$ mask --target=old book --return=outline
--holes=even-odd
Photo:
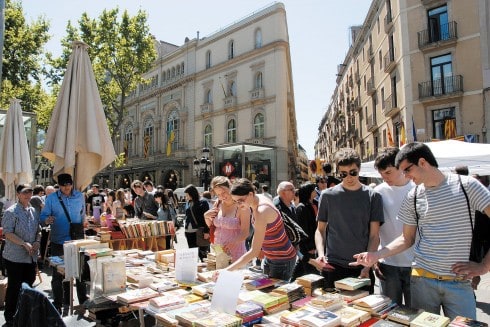
[[[369,292],[364,290],[356,289],[358,290],[344,290],[340,291],[340,294],[345,302],[349,303],[369,295]]]
[[[444,327],[448,325],[450,321],[451,320],[447,317],[446,317],[428,312],[421,312],[410,324],[411,327]]]
[[[422,311],[423,310],[418,309],[414,309],[407,306],[402,305],[395,308],[388,313],[387,318],[389,320],[393,321],[398,322],[404,325],[410,325],[410,322],[416,318]]]
[[[341,325],[345,327],[356,326],[367,320],[371,318],[370,314],[368,312],[350,307],[345,306],[337,310],[334,310],[333,313],[341,317]]]
[[[339,289],[346,290],[353,290],[358,289],[362,287],[371,285],[371,280],[368,278],[364,278],[348,277],[335,281],[334,283],[335,287]]]
[[[468,318],[466,317],[458,316],[452,320],[449,325],[451,327],[463,327],[467,326],[472,327],[488,327],[488,324],[484,322],[479,321]]]
[[[341,322],[341,318],[337,315],[329,311],[321,311],[319,312],[305,317],[300,320],[301,326],[316,327],[323,327],[338,326]]]
[[[155,291],[148,287],[146,288],[129,290],[124,293],[117,295],[117,301],[121,301],[120,302],[125,304],[129,304],[142,301],[147,300],[154,297],[159,296],[159,293]]]
[[[352,303],[356,306],[363,309],[369,309],[369,311],[374,311],[380,308],[389,303],[391,303],[392,300],[388,297],[381,294],[372,294],[354,301]]]
[[[104,294],[106,294],[125,291],[126,287],[126,271],[125,262],[121,260],[112,260],[110,261],[102,262],[102,290]]]

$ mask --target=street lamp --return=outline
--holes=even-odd
[[[211,168],[212,164],[210,158],[209,160],[210,149],[208,148],[203,148],[202,151],[202,155],[201,159],[197,159],[197,158],[193,161],[194,171],[197,177],[201,178],[200,179],[200,186],[201,184],[206,191],[210,182],[211,172]]]

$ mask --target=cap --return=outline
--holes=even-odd
[[[91,187],[94,188],[94,187],[98,189],[99,189],[99,185],[97,184],[92,184]]]
[[[16,192],[19,193],[23,193],[32,192],[33,190],[33,189],[30,184],[19,184],[16,188]]]
[[[58,184],[61,186],[72,185],[73,183],[72,177],[70,174],[64,173],[59,175],[58,176]]]

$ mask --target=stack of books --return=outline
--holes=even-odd
[[[255,324],[260,322],[264,314],[262,308],[258,305],[252,302],[246,302],[237,305],[236,310],[236,315],[241,318],[244,326],[252,326]]]
[[[164,292],[177,289],[179,288],[178,284],[174,281],[169,279],[162,278],[158,278],[160,279],[156,282],[151,283],[149,287],[158,292]]]
[[[199,307],[191,311],[186,311],[175,314],[175,318],[178,322],[180,326],[187,327],[193,327],[195,326],[197,321],[201,321],[205,318],[207,318],[212,315],[212,310],[208,307]]]
[[[273,290],[273,292],[287,295],[290,304],[300,299],[305,297],[305,294],[303,286],[296,283],[288,283],[283,285],[282,285]]]
[[[364,278],[348,277],[336,281],[334,282],[335,288],[343,290],[353,290],[358,289],[362,287],[371,285],[371,280],[368,278]]]
[[[155,297],[150,299],[149,304],[147,308],[150,312],[159,313],[168,311],[185,306],[186,302],[183,297],[177,296],[162,295],[162,296]]]
[[[263,309],[266,314],[271,314],[285,310],[291,309],[290,308],[290,304],[287,295],[273,292],[270,292],[269,295],[277,298],[277,304]]]
[[[404,305],[400,305],[395,308],[388,313],[387,318],[389,320],[405,325],[410,325],[411,321],[415,319],[423,310],[418,309],[414,309]]]
[[[464,327],[468,326],[475,327],[488,327],[488,324],[483,322],[460,316],[458,316],[452,320],[449,325],[451,327]]]
[[[325,327],[338,326],[341,322],[341,318],[337,315],[329,311],[321,311],[319,312],[305,317],[300,320],[300,325],[310,327]]]
[[[176,315],[200,309],[201,308],[209,308],[211,302],[207,301],[202,301],[198,302],[192,303],[180,308],[161,313],[156,314],[155,317],[158,323],[163,326],[167,327],[178,326],[179,322],[176,318]]]
[[[278,279],[270,278],[266,277],[268,278],[261,278],[244,282],[244,285],[247,290],[258,290],[270,287],[272,287],[279,281]]]
[[[376,312],[390,305],[392,301],[389,297],[379,294],[372,294],[365,297],[359,299],[352,302],[355,308],[366,311],[370,313]]]
[[[207,282],[209,283],[204,283],[196,285],[191,287],[191,291],[192,293],[202,297],[206,297],[212,294],[214,290],[215,284],[214,282]]]
[[[306,305],[308,305],[314,297],[307,295],[307,296],[303,298],[298,300],[291,303],[291,309],[298,309],[305,306]]]
[[[228,314],[228,313],[212,311],[210,315],[196,320],[194,326],[199,327],[242,327],[242,319],[234,315]]]
[[[308,316],[313,315],[321,311],[318,310],[310,307],[304,307],[285,314],[280,317],[280,322],[282,323],[291,325],[296,326],[300,326],[300,320]]]
[[[313,291],[314,290],[318,288],[323,288],[324,284],[324,279],[325,278],[320,275],[314,274],[307,274],[296,279],[296,283],[297,283],[303,286],[306,295],[312,295]]]
[[[446,317],[428,312],[422,312],[414,319],[410,322],[410,327],[444,327],[450,324],[450,318]]]
[[[339,294],[333,293],[325,293],[325,294],[315,297],[313,297],[309,303],[307,305],[311,306],[319,310],[325,311],[329,311],[336,310],[342,307],[344,303],[343,299],[342,298]]]
[[[370,319],[371,315],[368,312],[350,307],[346,306],[332,312],[341,317],[341,326],[346,327],[358,326],[362,323]]]
[[[117,295],[117,301],[119,301],[122,303],[126,304],[130,304],[147,300],[157,296],[159,296],[159,292],[155,291],[148,287],[145,288],[129,290],[124,293]]]

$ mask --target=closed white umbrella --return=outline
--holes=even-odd
[[[76,187],[81,190],[87,187],[91,182],[94,175],[115,160],[116,155],[109,132],[100,96],[87,50],[89,45],[76,40],[73,44],[73,49],[48,129],[46,140],[42,154],[46,158],[54,162],[54,169],[53,173],[55,177],[62,173],[68,173],[72,175]]]
[[[3,181],[5,185],[5,196],[9,201],[14,201],[16,195],[15,188],[16,184],[31,183],[33,179],[32,174],[32,169],[30,156],[22,113],[21,107],[19,99],[12,99],[6,115],[6,119],[0,141],[0,177]]]

